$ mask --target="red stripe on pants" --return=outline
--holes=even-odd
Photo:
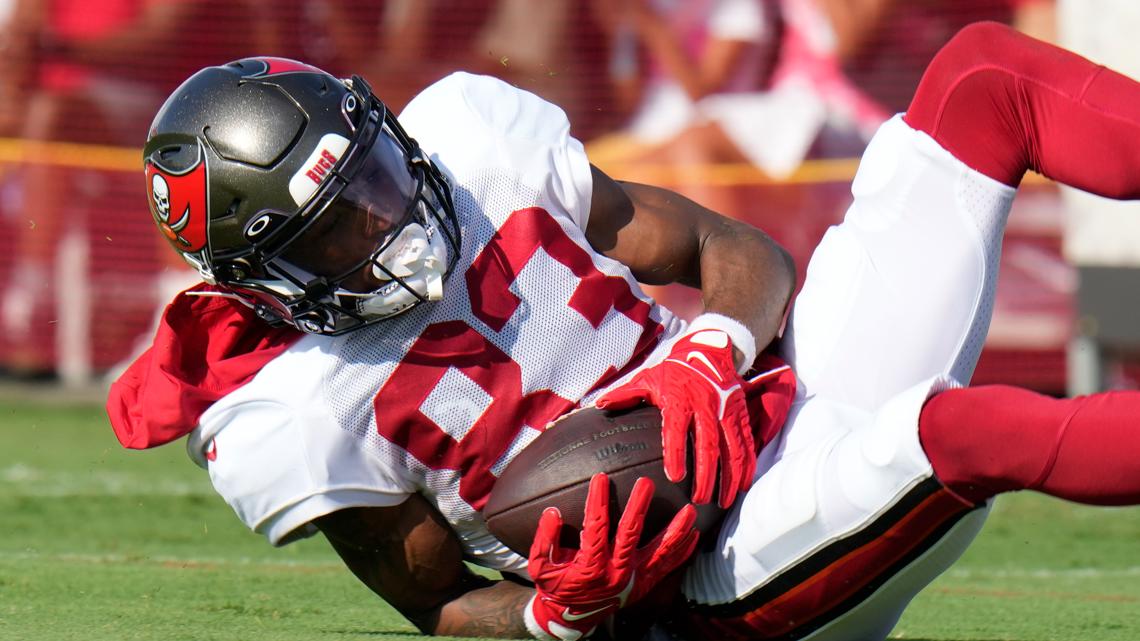
[[[900,518],[882,534],[853,549],[799,583],[744,614],[731,617],[720,617],[694,614],[690,621],[691,632],[706,631],[706,638],[747,641],[792,635],[796,630],[820,622],[820,618],[832,613],[848,599],[874,584],[878,584],[900,569],[899,563],[917,549],[924,548],[945,526],[974,507],[965,504],[951,492],[938,490]],[[717,635],[707,636],[709,628],[717,630]],[[794,566],[785,572],[795,572]],[[810,558],[800,563],[811,563]]]

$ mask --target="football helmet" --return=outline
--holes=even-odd
[[[308,333],[337,335],[400,314],[420,303],[442,297],[442,287],[459,254],[460,232],[447,179],[419,148],[362,78],[339,79],[312,66],[281,58],[250,58],[200,70],[174,91],[154,117],[143,152],[150,210],[161,232],[203,279],[253,308],[266,322],[291,324]]]

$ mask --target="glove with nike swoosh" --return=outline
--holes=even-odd
[[[541,517],[530,552],[528,568],[537,592],[526,607],[525,616],[527,628],[536,638],[551,641],[574,641],[589,636],[595,628],[622,607],[636,602],[689,558],[695,549],[699,532],[695,529],[696,511],[691,504],[682,508],[663,531],[650,542],[639,548],[638,544],[654,490],[652,479],[638,478],[619,522],[611,546],[609,509],[610,483],[606,475],[599,473],[592,477],[587,499],[579,549],[562,548],[558,542],[563,520],[557,508],[548,508]]]
[[[686,451],[690,427],[694,432],[694,478],[692,499],[697,505],[712,501],[718,460],[720,464],[719,506],[727,509],[739,491],[746,490],[751,484],[756,464],[755,446],[742,381],[734,363],[733,350],[734,343],[729,333],[716,325],[725,325],[737,335],[744,334],[739,341],[747,367],[755,357],[755,340],[739,323],[717,315],[705,314],[694,320],[689,333],[676,342],[669,355],[660,363],[638,373],[627,383],[606,393],[596,403],[602,409],[623,410],[645,403],[660,407],[662,414],[662,434],[665,474],[674,483],[683,480],[686,474]]]

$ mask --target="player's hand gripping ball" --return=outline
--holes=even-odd
[[[747,489],[751,484],[756,464],[755,448],[742,381],[735,367],[732,344],[726,332],[716,329],[701,329],[681,338],[662,362],[638,373],[628,383],[605,394],[596,404],[603,409],[626,409],[647,403],[660,408],[664,418],[662,430],[665,474],[670,481],[677,482],[686,477],[687,447],[691,431],[694,437],[694,486],[692,497],[693,503],[704,504],[712,499],[717,477],[717,463],[720,468],[718,504],[724,508],[730,506],[737,493]]]
[[[643,477],[637,480],[615,530],[610,529],[610,484],[605,474],[598,473],[590,483],[581,533],[577,547],[563,547],[559,542],[564,521],[557,507],[544,510],[530,551],[528,571],[537,589],[525,612],[527,627],[538,638],[574,641],[589,635],[599,624],[625,606],[637,602],[662,580],[687,560],[697,545],[696,510],[692,504],[685,505],[671,520],[665,530],[644,545],[639,544],[653,491],[653,481]]]
[[[649,501],[642,538],[643,543],[657,535],[690,500],[691,484],[689,478],[677,484],[669,481],[664,474],[660,411],[654,406],[643,406],[630,411],[614,412],[591,408],[582,409],[562,417],[515,457],[500,476],[482,510],[488,528],[503,543],[520,555],[528,554],[543,511],[548,507],[558,508],[562,518],[562,544],[576,546],[592,477],[597,473],[605,473],[612,487],[609,506],[611,523],[617,523],[639,477],[649,477],[656,489]],[[705,535],[712,535],[725,512],[713,504],[697,505],[697,528]]]

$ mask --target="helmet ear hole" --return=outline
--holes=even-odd
[[[171,172],[181,172],[191,168],[198,164],[200,160],[199,148],[195,145],[177,144],[170,144],[159,149],[150,157],[156,164]]]

